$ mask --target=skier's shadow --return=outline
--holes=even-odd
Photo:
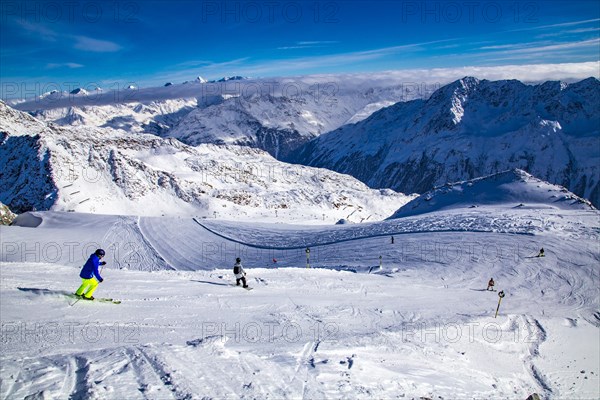
[[[45,288],[31,288],[17,287],[18,290],[25,292],[41,295],[68,295],[73,293],[67,291],[61,290],[53,290]]]
[[[196,280],[192,280],[190,281],[195,282],[207,284],[218,286],[231,286],[228,284],[224,283],[220,283],[208,281]]]

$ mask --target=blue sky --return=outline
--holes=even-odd
[[[25,97],[55,89],[68,90],[74,86],[88,87],[94,84],[107,88],[118,88],[130,83],[141,87],[161,85],[168,81],[176,83],[202,76],[211,79],[232,75],[262,77],[410,69],[591,62],[600,60],[600,2],[596,1],[268,1],[64,1],[17,1],[3,0],[0,4],[0,98]]]

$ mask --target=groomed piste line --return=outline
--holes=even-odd
[[[168,270],[174,271],[178,269],[174,267],[172,263],[168,261],[152,243],[144,232],[140,223],[141,216],[137,216],[135,220],[135,229],[138,231],[142,241],[159,259],[163,261]]]
[[[498,232],[483,230],[452,229],[409,231],[401,231],[361,236],[331,241],[327,241],[320,243],[308,243],[301,246],[289,246],[285,247],[279,246],[268,246],[249,243],[229,237],[214,230],[203,224],[194,217],[192,219],[203,228],[209,232],[223,239],[252,248],[270,250],[291,250],[304,249],[307,247],[312,247],[332,245],[359,240],[396,235],[418,234],[435,233],[455,233],[459,232],[474,233],[494,233],[510,235],[536,236],[532,233],[522,232]]]

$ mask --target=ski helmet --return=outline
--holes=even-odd
[[[237,257],[239,258],[236,258],[236,262],[239,263],[241,262],[241,258]]]
[[[102,249],[97,249],[95,252],[96,255],[99,256],[105,256],[105,251]]]

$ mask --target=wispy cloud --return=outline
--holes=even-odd
[[[60,35],[59,33],[40,24],[34,24],[28,21],[24,20],[16,20],[15,22],[24,30],[28,33],[32,34],[41,39],[46,41],[55,42]]]
[[[183,62],[174,65],[174,68],[187,68],[200,67],[213,64],[213,61],[205,60],[191,60]]]
[[[210,62],[203,60],[192,60],[174,65],[175,69],[184,68],[175,74],[171,70],[156,76],[151,80],[164,79],[175,80],[179,79],[186,80],[199,74],[208,77],[213,77],[237,74],[249,76],[279,76],[303,70],[308,71],[323,68],[345,67],[350,65],[379,60],[384,60],[389,57],[393,57],[427,50],[428,46],[434,44],[451,42],[458,39],[444,39],[436,41],[413,43],[367,50],[323,55],[263,60],[255,60],[249,57],[240,58],[223,62]]]
[[[75,49],[88,52],[116,52],[122,50],[122,46],[114,42],[90,37],[82,35],[74,35],[66,33],[62,33],[41,24],[34,24],[28,21],[16,20],[16,22],[25,32],[45,41],[52,42],[59,42],[72,43],[72,47]]]
[[[600,78],[600,62],[584,62],[582,63],[545,63],[518,65],[484,66],[471,66],[448,68],[418,69],[412,69],[382,72],[370,75],[384,79],[397,79],[406,82],[436,82],[440,84],[444,84],[466,76],[472,76],[482,79],[494,80],[517,79],[526,82],[543,82],[549,80],[557,80],[576,81],[591,77]]]
[[[595,19],[584,20],[578,21],[574,21],[562,23],[553,24],[549,25],[544,25],[532,27],[515,29],[513,30],[508,30],[507,32],[529,31],[532,30],[540,30],[561,27],[573,26],[592,23],[596,23],[600,21],[600,17]]]
[[[552,37],[557,37],[571,35],[577,35],[581,34],[599,32],[600,28],[579,28],[581,29],[563,30],[555,32],[544,33],[542,34],[536,35],[536,38],[540,39]]]
[[[46,66],[47,69],[66,68],[73,69],[80,68],[84,67],[84,65],[76,63],[70,62],[66,62],[68,63],[48,63]]]
[[[340,43],[337,41],[299,41],[294,44],[287,46],[282,46],[277,48],[279,50],[302,49],[326,47],[330,45]]]
[[[501,45],[483,46],[478,49],[480,50],[500,50],[509,49],[522,48],[532,45],[529,43],[519,43],[517,44],[507,44]]]
[[[116,52],[121,50],[123,47],[111,41],[103,40],[92,38],[85,36],[78,36],[72,36],[75,41],[73,47],[79,50],[91,52]]]
[[[335,44],[340,43],[337,41],[301,41],[296,43],[299,45],[322,45]]]
[[[501,53],[509,53],[513,54],[524,53],[532,53],[547,52],[559,50],[572,49],[576,49],[590,47],[595,47],[597,48],[600,43],[600,39],[590,39],[581,41],[571,42],[555,44],[543,45],[536,45],[536,43],[532,43],[527,46],[523,46],[523,44],[519,44],[515,45],[511,48],[501,51]]]
[[[389,57],[393,57],[427,50],[428,45],[453,41],[456,39],[445,39],[436,41],[416,43],[360,51],[312,56],[278,59],[248,63],[239,66],[244,68],[245,73],[254,76],[258,76],[276,73],[283,74],[300,70],[312,70],[322,68],[341,67],[361,63],[380,60],[384,60]]]

